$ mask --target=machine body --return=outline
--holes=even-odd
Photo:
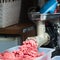
[[[25,40],[35,40],[37,42],[38,46],[39,47],[43,45],[47,45],[49,43],[50,39],[50,37],[48,33],[46,32],[45,23],[43,20],[44,16],[42,14],[42,18],[39,18],[41,19],[36,21],[37,20],[33,20],[37,22],[36,23],[37,27],[37,36],[31,37],[29,37]],[[54,13],[55,10],[57,5],[57,1],[55,0],[51,1],[53,0],[49,0],[38,12],[42,13],[41,14]]]

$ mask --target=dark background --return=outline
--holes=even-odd
[[[28,9],[32,7],[37,6],[37,0],[22,0],[21,4],[21,8],[20,17],[19,23],[24,22],[29,22],[30,21],[28,17]]]

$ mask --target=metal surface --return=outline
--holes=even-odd
[[[60,17],[60,13],[48,14],[41,14],[38,12],[30,12],[29,14],[29,18],[34,21],[35,20],[40,21],[38,20],[43,21],[53,19]]]

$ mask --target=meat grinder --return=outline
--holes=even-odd
[[[51,1],[53,0],[49,0],[46,4],[44,4],[42,8],[36,12],[32,12],[32,10],[29,14],[30,19],[35,23],[36,23],[37,29],[37,36],[29,37],[25,40],[27,40],[31,39],[36,41],[38,45],[38,47],[42,46],[43,45],[48,45],[50,41],[50,35],[46,32],[45,21],[59,17],[60,15],[59,13],[54,13],[55,10],[57,6],[58,2],[55,0]],[[51,3],[51,4],[50,5],[50,3]],[[54,42],[53,41],[53,43],[54,43]]]

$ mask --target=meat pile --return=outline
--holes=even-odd
[[[28,41],[24,41],[23,44],[24,45],[22,45],[16,50],[12,52],[6,51],[2,53],[0,53],[0,60],[34,60],[34,59],[43,55],[44,55],[44,52],[40,52],[39,54],[37,47],[37,43],[33,40],[26,40]]]

